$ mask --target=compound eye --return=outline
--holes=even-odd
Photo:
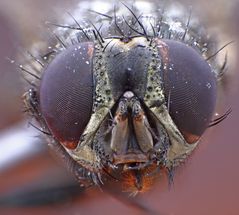
[[[169,105],[169,111],[172,118],[185,139],[189,143],[195,143],[201,136],[208,126],[215,108],[217,90],[216,87],[216,79],[208,63],[192,48],[180,42],[168,40],[164,40],[168,47],[168,58],[169,60],[168,69],[163,72],[163,81],[165,89],[165,95]]]
[[[93,101],[93,70],[92,66],[93,64],[92,60],[94,49],[93,43],[88,42],[71,46],[57,55],[45,70],[40,87],[40,107],[42,115],[55,139],[57,140],[66,147],[70,149],[75,149],[85,128],[90,119]]]

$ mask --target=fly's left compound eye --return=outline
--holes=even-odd
[[[180,42],[169,40],[164,40],[168,47],[168,66],[167,71],[164,71],[163,80],[165,91],[165,95],[169,105],[169,111],[170,115],[188,143],[195,143],[207,128],[211,119],[215,107],[216,99],[216,79],[208,63],[192,48]]]
[[[40,90],[40,106],[42,114],[51,132],[56,139],[67,148],[72,149],[76,147],[83,132],[90,118],[93,101],[93,89],[92,60],[94,49],[94,44],[89,42],[75,45],[70,47],[58,54],[45,70],[41,83]]]

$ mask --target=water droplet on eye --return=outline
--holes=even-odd
[[[211,88],[211,84],[209,83],[206,84],[206,85],[209,90]]]

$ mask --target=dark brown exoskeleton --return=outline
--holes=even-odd
[[[62,155],[63,159],[70,161],[72,170],[83,185],[96,184],[100,186],[114,180],[122,185],[121,190],[130,192],[134,194],[148,190],[155,181],[160,170],[167,170],[170,176],[174,168],[180,164],[197,146],[201,136],[210,124],[216,102],[217,82],[217,73],[214,66],[204,59],[210,58],[212,50],[210,41],[201,29],[190,28],[190,18],[180,22],[161,14],[146,16],[141,15],[139,8],[122,5],[119,11],[114,8],[110,14],[95,13],[103,17],[95,24],[89,22],[82,27],[75,19],[73,25],[56,25],[60,28],[68,29],[70,33],[61,35],[64,40],[57,37],[58,43],[54,49],[43,58],[44,66],[41,78],[25,96],[26,106],[48,134],[49,145]],[[154,3],[148,3],[153,9]],[[49,63],[48,56],[52,59]]]

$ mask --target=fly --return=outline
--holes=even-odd
[[[79,6],[76,13],[69,14],[69,18],[66,24],[51,23],[55,28],[54,32],[55,46],[39,57],[32,56],[31,71],[27,71],[25,78],[34,82],[25,95],[24,100],[27,111],[34,117],[47,137],[48,142],[73,169],[73,172],[80,181],[81,186],[89,187],[95,185],[104,189],[116,183],[119,192],[126,192],[133,196],[147,191],[153,187],[162,173],[166,173],[171,184],[174,170],[193,152],[200,142],[200,138],[208,127],[213,126],[222,121],[230,114],[230,110],[224,115],[212,121],[217,97],[217,83],[220,78],[226,63],[221,67],[216,59],[216,54],[222,50],[211,45],[211,40],[192,13],[180,7],[177,11],[173,4],[164,4],[164,9],[154,10],[162,4],[144,1],[132,4],[120,3],[115,5],[107,4],[106,12],[90,8],[91,19],[83,20],[78,18],[78,14],[84,14]],[[142,5],[147,6],[143,12]],[[150,15],[146,14],[147,10],[151,11]],[[87,5],[83,1],[80,5]],[[191,26],[192,21],[196,27]],[[177,17],[175,12],[180,12]],[[36,74],[41,78],[35,78]]]

